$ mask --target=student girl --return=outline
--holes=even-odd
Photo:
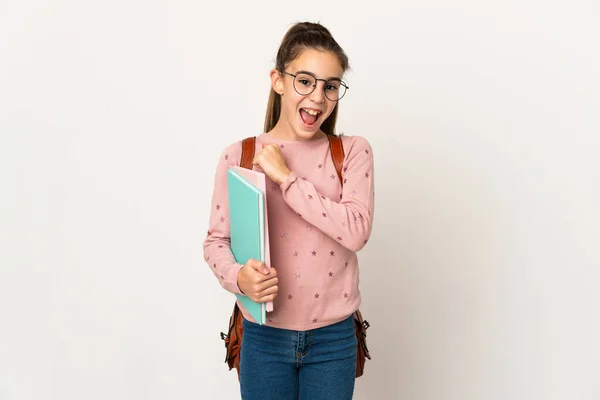
[[[327,29],[320,24],[304,22],[293,25],[284,36],[277,54],[275,68],[270,72],[271,89],[263,132],[256,136],[254,168],[267,176],[267,192],[271,269],[267,270],[261,262],[253,260],[244,265],[236,263],[230,248],[227,191],[227,169],[239,164],[242,148],[241,139],[225,148],[217,165],[208,234],[204,243],[204,257],[223,288],[232,293],[244,294],[259,302],[274,301],[274,311],[268,314],[268,323],[259,326],[241,306],[244,327],[240,357],[240,386],[243,399],[319,400],[351,399],[354,391],[357,346],[353,315],[361,303],[357,252],[367,243],[372,229],[374,197],[373,156],[369,143],[361,136],[342,136],[344,155],[342,183],[338,176],[331,156],[328,135],[334,135],[339,103],[348,91],[343,75],[350,66],[346,54]]]

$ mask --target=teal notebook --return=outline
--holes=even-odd
[[[250,258],[266,262],[265,229],[265,193],[242,175],[248,173],[232,167],[228,172],[228,191],[231,249],[236,261],[241,264],[245,264]],[[250,313],[257,323],[262,324],[266,323],[266,304],[253,302],[248,296],[236,294],[243,307]]]

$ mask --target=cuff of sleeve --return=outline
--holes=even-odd
[[[243,265],[238,263],[234,263],[229,270],[226,277],[225,275],[222,284],[223,288],[230,292],[234,294],[238,294],[243,295],[243,294],[239,287],[237,283],[238,274]]]
[[[283,191],[286,191],[292,183],[293,183],[298,179],[298,175],[296,172],[292,171],[287,177],[280,185],[280,189]]]

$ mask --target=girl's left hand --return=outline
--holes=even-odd
[[[291,172],[287,165],[278,145],[270,144],[272,145],[266,145],[262,144],[262,150],[255,157],[252,164],[259,166],[268,177],[274,182],[280,185],[288,176]]]

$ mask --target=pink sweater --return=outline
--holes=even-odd
[[[277,269],[279,278],[279,292],[274,302],[274,311],[267,314],[267,326],[304,331],[339,322],[353,313],[361,303],[359,287],[359,268],[356,252],[366,244],[371,232],[374,208],[373,154],[369,143],[361,136],[342,136],[345,158],[343,166],[343,191],[332,161],[327,138],[305,141],[280,140],[263,133],[256,139],[256,155],[264,144],[278,144],[292,173],[280,186],[267,179],[267,202],[269,225],[271,266]],[[241,140],[224,149],[217,166],[208,234],[204,243],[204,258],[224,289],[234,293],[240,293],[237,283],[237,274],[242,265],[236,263],[230,248],[227,190],[227,171],[230,166],[239,165],[241,153]],[[255,321],[244,308],[240,307],[245,319]]]

